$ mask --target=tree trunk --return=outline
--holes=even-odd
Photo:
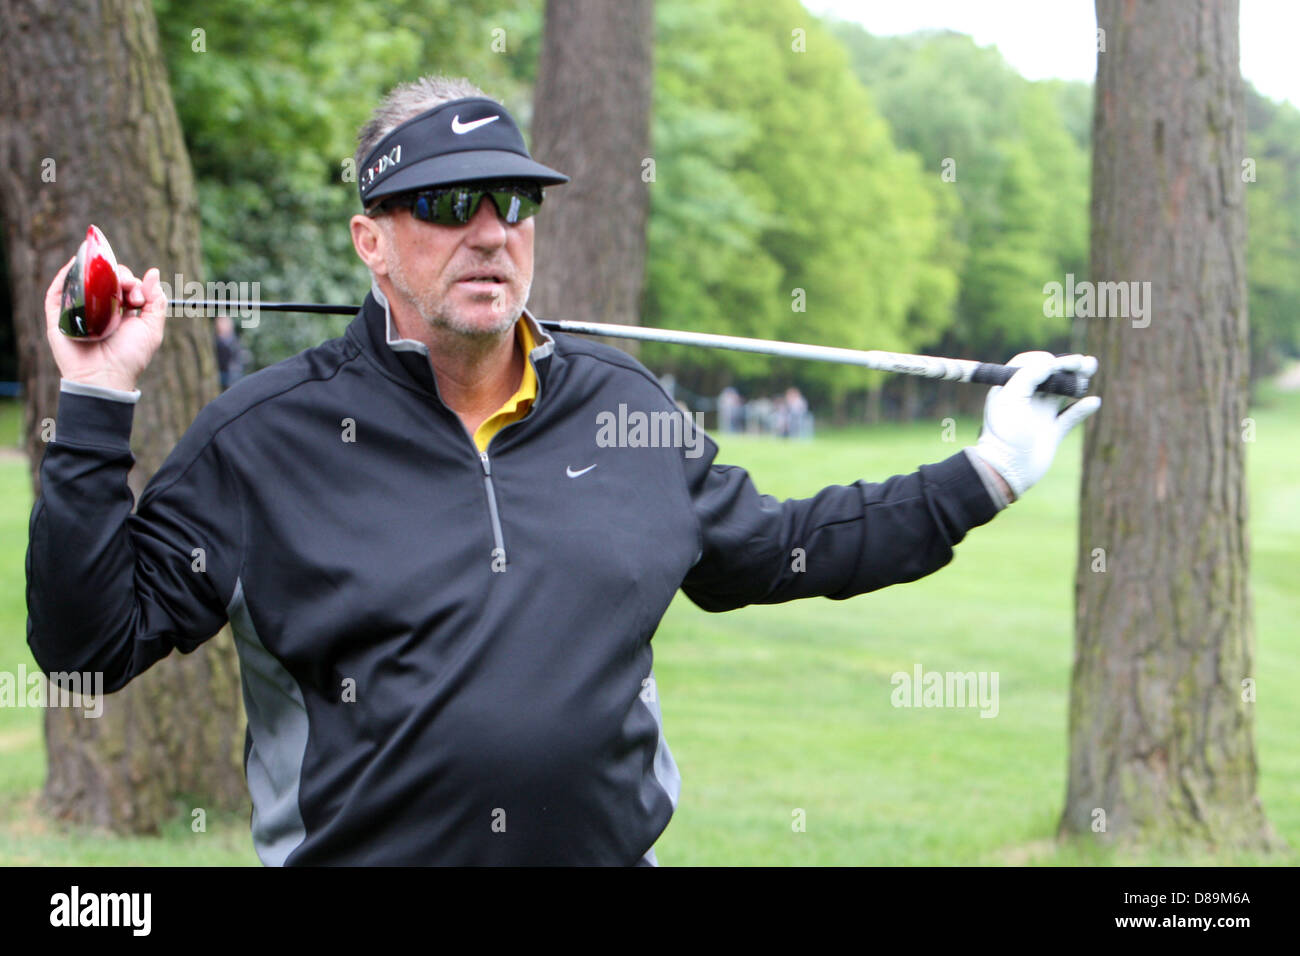
[[[534,102],[533,151],[539,160],[571,176],[571,182],[548,191],[545,209],[538,219],[536,271],[529,304],[540,316],[638,325],[644,279],[649,192],[654,173],[650,144],[653,33],[652,0],[548,0]],[[624,340],[613,344],[635,351]]]
[[[1247,505],[1242,422],[1247,417],[1248,333],[1245,267],[1246,225],[1240,162],[1244,154],[1244,103],[1239,69],[1237,0],[1097,1],[1098,24],[1106,31],[1107,51],[1098,55],[1094,135],[1091,278],[1098,282],[1149,282],[1149,313],[1087,320],[1087,350],[1101,359],[1095,389],[1105,402],[1086,430],[1076,581],[1076,647],[1071,699],[1069,784],[1060,833],[1091,834],[1107,842],[1260,849],[1277,845],[1258,798],[1252,684],[1256,677],[1248,573]]]
[[[164,281],[199,279],[198,205],[193,177],[163,65],[153,8],[147,0],[64,0],[58,3],[9,0],[0,6],[0,56],[8,66],[0,74],[0,196],[23,384],[27,398],[26,445],[38,494],[44,422],[55,420],[60,379],[45,340],[43,298],[50,280],[78,246],[89,222],[103,227],[120,261],[139,275],[156,263]],[[195,654],[164,659],[105,704],[101,718],[85,719],[80,710],[49,708],[45,722],[49,771],[43,796],[45,808],[58,818],[133,832],[153,832],[183,793],[208,809],[243,806],[247,796],[242,772],[243,720],[236,655],[225,629]],[[136,460],[128,482],[137,497],[202,406],[219,392],[209,321],[170,317],[163,345],[140,382],[142,397],[134,413],[132,447]]]

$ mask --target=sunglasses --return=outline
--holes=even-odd
[[[393,208],[408,208],[416,219],[440,225],[455,226],[467,224],[477,212],[481,202],[485,197],[491,200],[500,216],[509,224],[515,224],[536,214],[543,201],[543,190],[539,184],[526,181],[511,182],[467,183],[406,193],[386,198],[367,214],[372,216],[381,211]]]

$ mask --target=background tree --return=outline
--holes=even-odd
[[[1097,23],[1106,30],[1107,51],[1098,55],[1092,189],[1092,277],[1098,281],[1150,281],[1152,309],[1145,329],[1125,319],[1087,319],[1087,350],[1101,359],[1096,388],[1106,404],[1087,427],[1078,546],[1075,664],[1071,694],[1069,783],[1061,833],[1091,834],[1103,810],[1106,840],[1260,848],[1275,842],[1257,794],[1253,704],[1248,683],[1256,676],[1248,570],[1246,485],[1244,471],[1249,363],[1245,260],[1246,212],[1241,162],[1245,147],[1245,114],[1239,64],[1237,0],[1152,0],[1144,4],[1097,0]]]
[[[650,117],[652,86],[653,0],[625,0],[616,4],[598,0],[547,0],[544,33],[534,95],[533,152],[540,160],[572,177],[570,183],[550,193],[547,213],[537,220],[537,265],[529,304],[541,315],[584,321],[640,324],[641,298],[644,283],[649,186],[656,174],[650,147]]]
[[[26,445],[36,485],[43,450],[41,422],[55,419],[60,379],[45,340],[44,295],[48,283],[77,247],[91,221],[105,230],[120,261],[139,273],[157,264],[166,282],[177,272],[191,280],[200,274],[197,197],[161,56],[153,9],[147,0],[64,0],[55,4],[16,0],[0,5],[0,59],[24,68],[0,70],[0,151],[9,174],[0,178],[0,199],[26,406]],[[167,658],[106,702],[101,719],[85,719],[79,710],[49,708],[45,720],[49,770],[44,793],[46,808],[61,818],[139,832],[153,831],[183,793],[207,808],[234,807],[246,800],[242,766],[243,724],[236,656],[225,630],[192,655]],[[140,382],[142,397],[135,411],[131,446],[137,460],[128,480],[136,496],[205,403],[217,394],[217,376],[208,321],[170,318],[163,345]]]

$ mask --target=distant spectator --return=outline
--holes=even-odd
[[[734,387],[728,386],[719,394],[718,402],[719,432],[724,433],[735,433],[742,431],[744,422],[743,401],[738,391]]]
[[[244,375],[249,355],[248,351],[241,343],[235,331],[233,321],[228,315],[221,315],[215,319],[215,342],[221,387],[223,391]]]
[[[773,402],[768,398],[762,397],[748,402],[745,406],[746,431],[751,434],[763,434],[771,432],[773,409]]]
[[[813,436],[813,419],[806,400],[798,388],[791,386],[786,392],[784,397],[787,425],[786,434],[790,437],[800,439],[807,439]]]
[[[779,395],[772,400],[771,425],[771,431],[773,435],[780,437],[789,437],[789,416],[785,396]]]

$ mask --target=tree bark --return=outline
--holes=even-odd
[[[543,162],[571,176],[571,183],[550,189],[536,231],[538,253],[530,306],[543,316],[585,321],[638,324],[644,280],[650,178],[653,173],[650,139],[653,33],[652,0],[548,0],[534,103],[533,153]]]
[[[1248,414],[1248,323],[1245,267],[1246,217],[1240,162],[1244,155],[1244,101],[1239,69],[1237,0],[1097,0],[1098,25],[1106,31],[1107,52],[1099,53],[1094,124],[1091,278],[1098,282],[1150,282],[1149,314],[1087,319],[1087,350],[1101,359],[1095,389],[1105,404],[1087,425],[1076,574],[1076,644],[1071,700],[1069,785],[1060,832],[1092,834],[1105,842],[1263,849],[1278,845],[1258,797],[1250,683],[1256,675],[1250,594],[1243,424]]]
[[[157,25],[149,0],[64,0],[58,3],[9,0],[0,7],[0,57],[11,66],[0,72],[0,211],[3,218],[23,386],[27,397],[25,435],[36,493],[47,428],[56,416],[60,377],[45,340],[43,301],[47,285],[76,248],[90,222],[104,229],[119,260],[139,275],[156,263],[165,282],[200,278],[197,193],[159,49]],[[242,771],[243,719],[236,654],[226,629],[193,655],[166,658],[105,703],[102,718],[86,719],[80,710],[49,708],[45,720],[48,769],[42,804],[57,818],[133,832],[153,832],[184,794],[208,809],[243,806],[247,797]],[[202,406],[219,393],[209,321],[169,317],[164,343],[139,383],[143,395],[135,410],[132,443],[136,461],[128,482],[137,497]]]

